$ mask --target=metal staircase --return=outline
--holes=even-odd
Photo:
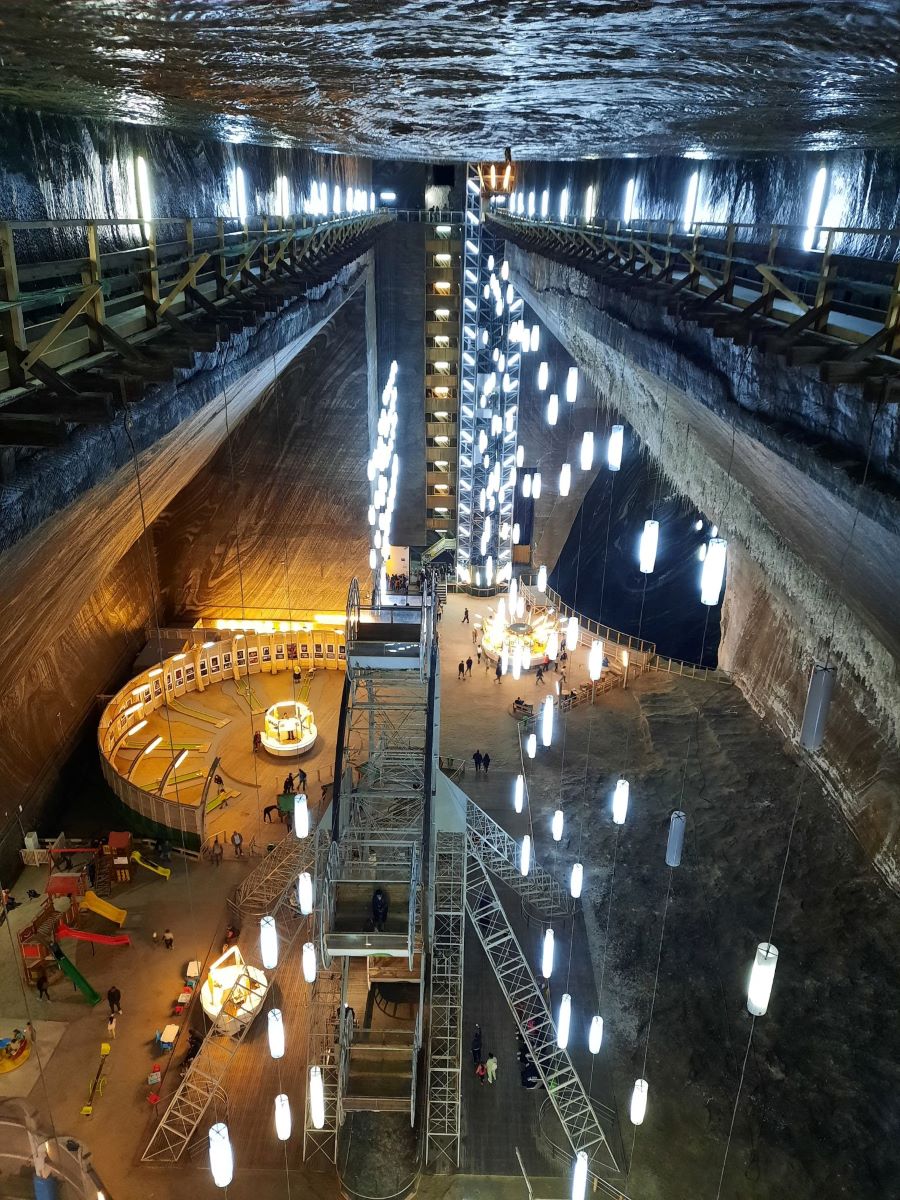
[[[606,1195],[621,1195],[604,1177],[619,1168],[594,1107],[567,1053],[557,1047],[554,1021],[518,941],[510,925],[478,849],[478,842],[469,832],[465,895],[466,910],[502,989],[510,1009],[553,1105],[573,1154],[583,1150],[587,1154],[590,1173]]]
[[[518,843],[496,822],[475,803],[467,797],[466,816],[469,845],[492,873],[517,892],[528,905],[546,919],[571,915],[574,903],[553,876],[532,860],[527,876],[522,876],[519,864],[520,849]]]
[[[466,837],[464,833],[440,831],[436,835],[434,915],[429,993],[430,1025],[428,1051],[425,1162],[437,1169],[458,1168],[460,1143],[460,1094],[462,1059],[462,1015],[466,868]]]
[[[339,1023],[342,992],[342,973],[340,967],[332,970],[319,970],[313,990],[309,1007],[307,1067],[319,1066],[323,1079],[325,1120],[322,1128],[316,1128],[311,1116],[309,1080],[307,1075],[303,1144],[303,1158],[305,1162],[319,1156],[334,1164],[337,1158],[337,1134],[342,1120],[341,1109],[341,1092],[346,1080],[341,1078]],[[344,1069],[346,1075],[346,1059]]]

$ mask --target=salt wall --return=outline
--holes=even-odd
[[[773,366],[748,350],[714,339],[710,330],[677,327],[662,309],[621,295],[581,272],[507,245],[512,277],[530,305],[586,371],[612,408],[627,420],[673,486],[718,524],[729,541],[730,557],[719,664],[729,671],[757,711],[775,721],[788,740],[796,740],[811,662],[823,656],[833,627],[832,656],[840,670],[824,748],[812,761],[863,846],[893,887],[900,888],[900,863],[895,814],[900,774],[898,753],[900,625],[896,617],[897,565],[900,560],[900,503],[897,496],[898,428],[892,410],[883,410],[872,435],[871,485],[863,490],[856,482],[874,417],[854,390],[824,387],[814,375]]]
[[[166,620],[202,615],[240,615],[243,609],[343,611],[351,576],[368,577],[368,525],[369,485],[366,474],[366,347],[365,298],[361,290],[348,301],[309,346],[291,363],[213,457],[160,515],[152,528]]]

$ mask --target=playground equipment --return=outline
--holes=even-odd
[[[0,1038],[0,1074],[11,1072],[24,1064],[30,1056],[31,1048],[29,1040],[21,1030],[16,1029],[11,1037]]]
[[[65,955],[57,941],[53,941],[50,945],[50,949],[61,971],[86,998],[92,1006],[97,1004],[100,1000],[100,996],[80,973],[74,965]]]
[[[106,1078],[103,1074],[106,1060],[110,1053],[111,1047],[109,1043],[101,1043],[99,1064],[90,1086],[88,1101],[80,1110],[80,1115],[91,1116],[93,1112],[94,1099],[101,1097]]]
[[[114,935],[104,935],[74,928],[62,923],[55,932],[58,940],[67,938],[101,944],[117,946],[130,945],[131,941],[130,937],[124,934]]]
[[[121,927],[127,916],[127,911],[117,907],[97,896],[95,891],[88,889],[80,899],[80,906],[108,919]]]
[[[166,879],[170,878],[171,872],[171,868],[157,866],[157,865],[144,860],[139,851],[133,850],[131,854],[131,861],[144,868]]]

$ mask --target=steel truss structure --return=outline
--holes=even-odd
[[[436,836],[433,924],[431,949],[429,994],[430,1024],[427,1071],[427,1095],[425,1157],[426,1164],[449,1169],[459,1166],[460,1132],[460,1094],[462,1059],[462,1020],[466,865],[466,839],[464,833],[439,831]]]
[[[337,1135],[340,1125],[341,1064],[337,1052],[339,1044],[339,1019],[342,1001],[342,971],[339,967],[318,972],[310,1001],[308,1027],[307,1066],[319,1066],[323,1078],[325,1118],[323,1128],[316,1128],[311,1117],[309,1080],[307,1075],[303,1143],[303,1161],[309,1161],[321,1157],[333,1165],[337,1158]],[[342,1067],[346,1074],[346,1063]]]
[[[527,876],[522,876],[520,868],[520,848],[518,843],[496,822],[476,804],[467,798],[466,817],[469,842],[489,870],[518,893],[526,903],[542,916],[549,919],[571,915],[574,909],[573,901],[562,889],[558,881],[532,859]]]
[[[521,316],[523,307],[507,280],[500,281],[504,247],[502,233],[486,224],[478,165],[470,163],[467,171],[460,368],[457,545],[457,575],[464,583],[489,587],[512,566],[512,520],[518,416],[520,351],[509,337],[513,314]]]
[[[505,996],[520,1033],[526,1044],[574,1154],[586,1151],[591,1174],[609,1195],[610,1187],[605,1175],[620,1170],[592,1103],[567,1053],[556,1045],[556,1028],[547,1004],[508,920],[480,854],[481,843],[470,831],[467,836],[467,856],[465,899],[467,912]]]

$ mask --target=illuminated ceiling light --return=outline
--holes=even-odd
[[[210,1127],[208,1135],[209,1157],[210,1167],[214,1182],[217,1187],[224,1188],[230,1184],[233,1178],[234,1162],[233,1151],[227,1125],[223,1122],[217,1122]]]
[[[702,531],[704,524],[703,518],[698,518],[695,522],[693,527],[696,532]]]
[[[589,1031],[589,1049],[591,1054],[597,1054],[602,1046],[603,1032],[603,1018],[599,1015],[594,1015],[592,1019]]]
[[[233,195],[231,209],[231,215],[242,222],[246,221],[247,213],[245,179],[243,168],[236,166],[234,173]]]
[[[143,230],[145,238],[149,241],[153,233],[152,218],[152,196],[147,162],[143,156],[138,155],[135,160],[135,168],[139,214],[144,222]]]
[[[537,744],[535,732],[528,735],[526,742],[526,751],[527,755],[530,759],[534,759],[536,755],[536,748]]]
[[[620,778],[617,782],[615,788],[612,805],[612,812],[613,822],[618,825],[623,825],[626,819],[629,799],[629,784],[626,779]]]
[[[568,993],[564,993],[561,1000],[557,1024],[557,1045],[559,1049],[565,1050],[568,1044],[571,1021],[571,995]]]
[[[325,1110],[324,1083],[320,1066],[311,1066],[309,1073],[309,1092],[310,1114],[313,1126],[317,1129],[323,1129],[325,1122]]]
[[[381,191],[379,194],[379,198],[382,203],[393,203],[397,198],[395,191]]]
[[[819,167],[813,181],[807,215],[806,229],[803,240],[803,248],[807,251],[814,249],[818,236],[828,175],[827,167]]]
[[[581,897],[583,885],[583,864],[577,862],[573,864],[570,875],[570,894],[572,898],[577,899]]]
[[[753,1016],[762,1016],[766,1013],[771,993],[778,957],[778,952],[775,946],[767,941],[758,945],[751,973],[748,989],[747,1010]]]
[[[547,386],[549,378],[549,368],[547,362],[541,362],[539,365],[537,379],[537,385],[539,390],[544,390]]]
[[[286,1141],[290,1138],[292,1123],[290,1104],[287,1094],[281,1093],[275,1096],[275,1126],[277,1138],[281,1141]]]
[[[580,1149],[576,1155],[572,1183],[571,1200],[585,1200],[588,1174],[588,1157],[586,1151]]]
[[[294,830],[297,837],[302,839],[308,836],[310,826],[308,805],[306,795],[301,793],[294,796]]]
[[[513,524],[512,535],[512,540],[514,545],[518,545],[520,541],[521,530],[520,529],[520,524],[517,522]]]
[[[520,852],[520,872],[523,877],[527,876],[530,868],[531,854],[531,836],[526,833],[523,837]]]
[[[524,463],[524,446],[519,444],[516,448],[516,466],[520,469]]]
[[[541,966],[543,979],[550,979],[552,975],[554,963],[554,932],[552,928],[548,928],[545,932],[543,941]]]
[[[553,661],[556,660],[559,650],[559,634],[556,628],[551,630],[546,649],[547,656]]]
[[[517,774],[514,786],[514,808],[516,813],[522,813],[524,804],[524,776],[521,774]]]
[[[588,667],[589,677],[592,682],[598,681],[601,677],[603,664],[603,640],[594,640],[588,655]]]
[[[369,553],[369,567],[374,570],[377,566],[378,554],[376,548],[370,548]]]
[[[559,484],[559,494],[562,498],[569,494],[571,481],[571,465],[567,462],[562,464],[560,469]]]
[[[538,574],[537,587],[540,592],[545,592],[547,587],[547,570],[546,565],[542,564],[539,569]]]
[[[276,185],[276,197],[277,215],[285,219],[289,214],[290,208],[288,179],[285,175],[277,176]]]
[[[278,935],[274,917],[270,915],[265,915],[260,920],[260,951],[264,967],[268,970],[274,969],[278,962]]]
[[[557,393],[549,395],[546,413],[547,417],[547,421],[550,426],[555,426],[558,419],[558,413],[559,403]]]
[[[650,574],[654,570],[658,545],[659,523],[654,520],[646,520],[644,526],[639,545],[639,569],[641,573]]]
[[[282,1011],[275,1007],[268,1012],[267,1025],[268,1044],[271,1058],[276,1060],[283,1058],[285,1051],[285,1035]]]
[[[532,495],[532,475],[525,473],[522,478],[522,493],[523,497],[528,498]]]
[[[532,496],[535,500],[539,499],[541,492],[541,475],[539,471],[536,471],[532,478]]]
[[[809,751],[818,751],[823,744],[826,724],[836,677],[836,667],[827,663],[814,662],[812,666],[799,739],[800,746]]]
[[[666,864],[674,868],[681,865],[685,832],[686,814],[680,810],[674,810],[671,815],[665,858]]]
[[[301,872],[298,878],[298,904],[302,915],[307,916],[311,914],[313,910],[314,895],[312,877],[310,872]]]
[[[683,225],[684,231],[690,233],[693,227],[696,213],[699,185],[699,171],[694,171],[689,178],[684,208]]]
[[[531,328],[530,335],[530,352],[537,352],[540,342],[540,327],[536,324]]]
[[[314,983],[316,978],[317,970],[317,965],[315,948],[313,942],[307,942],[303,944],[302,953],[302,969],[304,978],[307,983]]]
[[[580,467],[583,472],[592,469],[594,450],[594,436],[593,431],[587,430],[583,434],[580,450]]]
[[[645,1079],[636,1079],[630,1103],[630,1118],[633,1125],[638,1126],[642,1124],[646,1114],[649,1085]]]
[[[621,467],[624,437],[624,425],[613,425],[610,434],[607,451],[607,460],[608,466],[611,471],[618,471]]]
[[[147,726],[147,720],[143,719],[135,724],[127,731],[125,736],[130,737],[132,736]]]
[[[565,390],[565,397],[567,402],[572,403],[576,402],[578,387],[579,375],[578,368],[574,366],[568,369]]]
[[[579,625],[577,617],[572,616],[568,618],[566,627],[565,644],[566,650],[570,652],[576,649],[579,638]]]
[[[712,538],[709,543],[703,563],[701,575],[701,603],[711,606],[718,604],[725,575],[727,551],[727,540],[719,538]]]
[[[545,189],[542,194],[541,199],[541,206],[540,215],[544,220],[548,216],[549,208],[549,190]]]
[[[560,197],[560,205],[559,210],[561,222],[565,222],[568,214],[569,198],[569,193],[568,188],[563,188]]]
[[[142,756],[150,753],[160,745],[162,741],[162,735],[157,735],[145,746],[141,752]]]
[[[586,223],[590,223],[594,214],[594,188],[592,184],[586,189],[584,218]]]
[[[710,529],[710,534],[711,538],[716,538],[718,535],[718,525],[713,524]]]
[[[340,215],[342,208],[342,193],[340,185],[335,184],[333,192],[333,197],[332,210],[335,215]]]
[[[551,832],[554,841],[559,842],[562,836],[564,828],[564,815],[562,809],[557,809],[554,813],[551,824]]]
[[[535,214],[536,204],[535,192],[531,191],[528,196],[528,203],[527,210],[529,218],[533,218]]]
[[[623,220],[626,225],[632,220],[634,208],[636,185],[636,181],[634,177],[631,177],[626,184],[623,207]]]
[[[554,708],[552,695],[549,695],[544,698],[542,713],[542,746],[547,747],[551,746],[554,720]]]

